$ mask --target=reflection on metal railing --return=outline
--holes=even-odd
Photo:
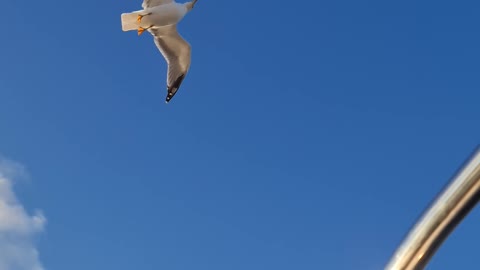
[[[450,183],[436,199],[419,220],[409,233],[395,253],[384,270],[419,270],[424,268],[439,247],[448,236],[463,219],[474,207],[480,199],[480,147],[477,150],[457,174]]]

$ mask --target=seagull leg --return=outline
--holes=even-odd
[[[143,17],[153,14],[151,13],[147,13],[149,14],[142,15],[138,15],[137,20],[138,23],[142,23],[141,22],[143,18]]]
[[[153,25],[152,25],[147,28],[139,27],[137,31],[139,37],[145,30],[147,30],[153,27]]]

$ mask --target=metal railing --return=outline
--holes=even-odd
[[[444,241],[469,212],[473,209],[480,199],[480,146],[452,180],[433,202],[433,203],[425,212],[408,234],[387,265],[385,270],[417,270],[424,269],[431,258]]]

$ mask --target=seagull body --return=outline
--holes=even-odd
[[[171,0],[144,0],[142,5],[143,10],[136,11],[129,13],[125,13],[121,15],[122,27],[122,31],[128,31],[137,30],[139,36],[146,30],[152,34],[156,45],[162,54],[168,64],[167,83],[167,95],[166,100],[167,104],[171,100],[178,90],[190,67],[191,55],[191,46],[177,33],[176,24],[181,21],[188,12],[192,10],[197,0],[181,4]]]

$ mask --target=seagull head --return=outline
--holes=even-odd
[[[186,6],[188,11],[192,10],[194,6],[197,1],[198,0],[195,0],[185,3]]]

